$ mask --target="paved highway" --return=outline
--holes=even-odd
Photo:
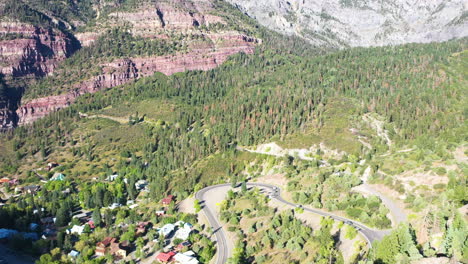
[[[230,188],[226,188],[232,185],[230,184],[220,184],[207,187],[201,190],[195,194],[195,198],[201,202],[203,214],[205,214],[212,228],[216,237],[217,249],[217,257],[216,264],[225,264],[232,253],[230,248],[228,245],[228,239],[225,232],[216,216],[216,209],[211,206],[206,202],[209,197],[205,197],[208,192],[217,189],[222,189],[226,191]],[[290,202],[281,197],[281,189],[271,184],[257,183],[247,183],[247,187],[258,187],[262,189],[266,189],[270,194],[270,198],[291,206],[296,207],[300,206],[306,211],[311,212],[325,217],[329,217],[344,222],[353,226],[360,232],[367,241],[370,247],[373,241],[380,239],[392,230],[375,230],[359,222],[340,216],[319,210],[298,205]]]

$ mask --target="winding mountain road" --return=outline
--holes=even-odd
[[[204,188],[195,194],[195,198],[201,202],[202,210],[211,226],[216,238],[217,248],[218,248],[216,264],[222,264],[226,263],[228,258],[232,255],[233,243],[227,238],[226,233],[219,221],[216,210],[216,204],[222,201],[215,201],[211,200],[209,194],[214,191],[222,191],[225,197],[232,184],[219,184]],[[337,215],[312,208],[304,207],[301,206],[305,211],[314,213],[318,215],[335,219],[351,225],[358,229],[358,230],[368,242],[369,246],[371,246],[372,241],[379,240],[391,231],[389,230],[375,230],[359,222]],[[265,190],[269,192],[271,198],[289,206],[298,207],[300,205],[287,201],[281,197],[281,189],[271,184],[257,183],[247,183],[247,187],[257,187]]]

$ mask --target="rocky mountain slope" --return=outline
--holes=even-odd
[[[431,0],[427,1],[415,0],[400,0],[392,1],[370,0],[260,0],[256,1],[244,0],[227,0],[268,28],[287,34],[300,36],[315,44],[324,45],[331,45],[340,47],[347,46],[380,46],[416,42],[423,43],[437,41],[443,41],[468,35],[468,22],[467,18],[468,2],[463,0]]]
[[[23,1],[18,2],[6,1],[0,5],[0,11],[5,15],[0,22],[0,56],[2,60],[0,71],[9,81],[25,77],[31,79],[21,102],[9,102],[10,108],[2,106],[2,128],[30,123],[52,112],[70,105],[79,95],[90,93],[120,85],[157,72],[161,72],[168,75],[189,70],[208,70],[218,66],[230,56],[239,52],[252,53],[261,40],[253,36],[249,36],[249,30],[247,25],[224,9],[229,4],[212,1],[123,1],[119,3],[101,3],[97,0],[92,7],[96,15],[90,22],[77,19],[78,15],[70,15],[68,21],[63,14],[56,14],[33,2]],[[56,70],[58,64],[74,54],[72,60],[67,62]],[[105,56],[102,51],[104,44],[109,51]],[[17,16],[16,11],[24,12]],[[77,8],[75,12],[84,12]],[[126,46],[125,50],[120,46]]]

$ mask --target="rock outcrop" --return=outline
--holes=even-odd
[[[53,72],[59,62],[65,59],[69,56],[78,48],[75,42],[63,33],[54,29],[46,29],[29,24],[16,22],[0,22],[0,57],[2,60],[0,64],[0,73],[16,77],[20,77],[30,75],[38,76],[38,77],[47,75]]]
[[[15,112],[11,110],[11,108],[4,102],[0,102],[0,131],[7,130],[13,128],[16,124],[16,117],[17,119]]]
[[[360,0],[260,0],[256,1],[246,0],[227,0],[266,27],[288,35],[296,35],[304,38],[317,45],[331,45],[340,47],[347,46],[373,46],[392,45],[413,42],[423,43],[437,41],[441,41],[468,36],[468,20],[466,14],[468,10],[468,2],[464,0],[373,0],[366,1]]]
[[[92,93],[124,84],[141,77],[152,75],[156,72],[160,72],[166,75],[171,75],[175,73],[191,70],[209,70],[217,67],[228,59],[228,57],[237,53],[242,52],[249,54],[253,53],[258,40],[244,35],[239,35],[225,34],[223,35],[212,35],[213,39],[221,40],[220,47],[214,48],[198,49],[187,53],[172,55],[152,57],[141,57],[126,59],[118,59],[110,63],[103,64],[103,74],[75,85],[73,91],[60,95],[34,99],[23,103],[16,112],[19,120],[18,125],[30,124],[36,120],[45,116],[54,111],[67,107],[76,100],[77,96],[87,93]]]

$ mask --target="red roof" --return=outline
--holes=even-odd
[[[166,198],[162,199],[162,203],[165,204],[169,204],[173,201],[173,197],[175,196],[171,195],[168,195]]]
[[[98,245],[98,247],[100,243],[101,244],[105,247],[109,246],[111,243],[115,242],[116,239],[111,237],[106,237],[103,241],[99,242]]]
[[[167,253],[159,253],[156,258],[160,261],[163,262],[167,262],[171,260],[172,258],[176,253],[172,251],[171,251]]]
[[[5,178],[0,179],[0,183],[8,183],[10,181],[9,178],[5,177]]]

